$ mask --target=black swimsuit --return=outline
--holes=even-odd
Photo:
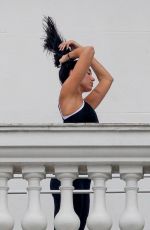
[[[63,116],[61,112],[61,109],[60,112],[64,123],[99,123],[99,121],[96,113],[94,109],[85,101],[83,101],[83,105],[75,112],[72,114],[67,116]],[[59,109],[61,108],[58,105]]]
[[[71,114],[67,116],[63,116],[60,109],[59,104],[58,106],[64,123],[99,123],[99,121],[95,111],[85,100],[82,105],[78,110]],[[73,201],[74,209],[78,216],[79,216],[80,222],[80,226],[79,230],[84,230],[86,223],[87,217],[89,212],[90,198],[89,194],[73,194]],[[73,185],[75,189],[83,190],[89,190],[91,181],[89,178],[85,178],[81,179],[78,178],[73,181]],[[54,218],[58,212],[60,208],[60,202],[61,202],[60,198],[60,194],[52,194],[52,195],[54,199]],[[50,182],[50,189],[53,190],[58,190],[61,184],[59,180],[56,178],[52,178]]]

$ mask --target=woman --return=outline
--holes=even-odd
[[[44,41],[44,49],[45,49],[54,54],[54,63],[56,67],[60,67],[59,74],[59,79],[62,86],[60,92],[58,106],[64,123],[99,123],[99,121],[95,110],[102,100],[108,91],[113,81],[113,79],[111,75],[94,56],[95,52],[93,46],[82,46],[76,42],[72,40],[65,41],[59,33],[53,20],[49,17],[44,17],[44,30],[46,34]],[[86,224],[86,220],[89,212],[89,194],[74,194],[73,197],[74,209],[80,219],[80,226],[79,230],[84,230]],[[77,189],[90,189],[90,179],[77,179],[73,181],[73,186]],[[55,206],[54,217],[59,210],[60,206],[60,194],[53,194]],[[51,179],[50,186],[51,189],[59,189],[60,181],[54,178],[55,179]],[[91,67],[94,72],[99,82],[93,90],[93,83],[95,79],[92,74]],[[84,99],[82,94],[85,92],[90,92]]]

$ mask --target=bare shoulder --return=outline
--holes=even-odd
[[[76,98],[75,96],[73,97],[74,96],[70,97],[69,96],[67,97],[63,97],[60,93],[59,100],[59,106],[63,115],[65,116],[70,114],[74,112],[82,105],[83,101],[83,99]]]

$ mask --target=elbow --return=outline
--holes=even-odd
[[[109,78],[112,83],[114,80],[114,79],[111,75],[110,73]]]
[[[114,80],[114,78],[110,75],[105,78],[110,81],[112,83]]]
[[[88,52],[94,56],[95,52],[95,50],[93,46],[86,46],[85,48]]]

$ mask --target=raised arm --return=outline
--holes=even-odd
[[[70,52],[69,53],[70,58],[74,58],[74,59],[78,58],[78,60],[75,66],[70,75],[67,79],[62,86],[61,93],[62,96],[70,96],[76,93],[77,89],[85,75],[90,65],[91,65],[94,54],[94,49],[92,46],[88,46],[86,47],[81,47],[77,48]],[[60,63],[62,60],[62,62],[67,60],[67,54],[60,59]]]
[[[98,106],[108,91],[113,81],[113,77],[111,75],[98,60],[95,59],[97,58],[93,58],[92,61],[91,66],[93,70],[96,75],[99,82],[95,88],[92,91],[85,99],[94,109]]]

